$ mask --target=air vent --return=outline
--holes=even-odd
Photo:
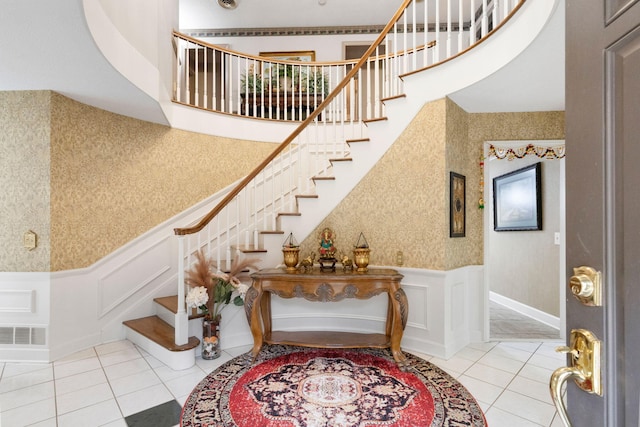
[[[235,0],[218,0],[219,5],[227,9],[235,9],[237,6],[237,1]]]
[[[46,328],[40,327],[0,327],[0,345],[18,345],[22,346],[27,345],[46,345]]]

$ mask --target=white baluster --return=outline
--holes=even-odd
[[[463,1],[459,0],[458,5],[458,12],[459,10],[458,19],[458,53],[462,51],[463,49],[463,29],[464,25],[463,16]]]
[[[482,19],[481,23],[482,27],[481,31],[481,37],[485,37],[488,31],[488,26],[487,5],[487,0],[482,0]]]
[[[451,5],[451,1],[453,0],[447,0],[447,40],[446,53],[447,57],[451,57],[452,41],[452,36]]]
[[[440,59],[440,47],[441,43],[440,36],[440,19],[439,14],[440,2],[436,0],[435,5],[435,34],[436,46],[435,44],[433,63],[437,63]]]
[[[470,46],[474,44],[476,40],[475,41],[476,28],[476,24],[475,11],[476,13],[475,4],[475,0],[470,0],[470,17],[471,17],[470,21],[469,42]]]
[[[184,251],[184,243],[185,237],[182,235],[178,235],[178,278],[177,301],[177,310],[175,316],[175,323],[174,340],[176,345],[183,345],[188,343],[188,317],[186,312],[185,297],[185,274]]]

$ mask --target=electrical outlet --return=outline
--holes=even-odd
[[[559,232],[555,232],[554,235],[554,244],[556,245],[560,245],[561,243],[561,237]]]

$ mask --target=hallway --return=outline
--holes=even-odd
[[[515,340],[519,341],[526,340],[559,340],[560,336],[559,331],[554,328],[510,309],[500,304],[490,301],[490,340]]]

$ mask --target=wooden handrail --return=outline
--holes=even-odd
[[[277,64],[287,64],[307,66],[329,66],[340,65],[357,64],[360,59],[350,59],[331,61],[313,61],[313,62],[289,60],[261,56],[257,56],[237,51],[203,41],[192,37],[174,30],[172,33],[174,37],[177,37],[195,44],[229,54],[238,57],[249,59],[258,62],[265,62]],[[419,45],[414,48],[372,56],[370,59],[374,61],[381,60],[404,55],[412,51],[420,51],[432,48],[437,44],[435,40],[425,44]]]
[[[376,40],[374,41],[356,64],[327,96],[285,140],[232,190],[206,215],[194,226],[183,228],[175,228],[173,232],[177,235],[186,235],[196,233],[200,231],[214,218],[267,166],[308,126],[313,122],[349,82],[358,72],[361,67],[369,60],[369,57],[382,42],[391,29],[400,18],[407,7],[413,0],[403,0],[402,4],[395,13]]]

